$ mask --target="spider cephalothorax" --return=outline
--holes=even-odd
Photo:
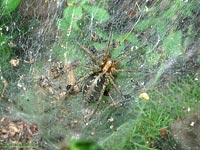
[[[103,62],[102,63],[101,68],[101,72],[105,73],[109,73],[113,74],[115,72],[116,68],[116,62],[110,58],[105,58]]]

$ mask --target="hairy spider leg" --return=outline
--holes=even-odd
[[[112,37],[112,31],[110,31],[107,44],[106,43],[105,53],[104,51],[105,55],[104,53],[105,56],[103,57],[108,58],[109,54],[110,42],[110,41]]]
[[[97,111],[97,109],[98,109],[100,104],[102,103],[103,97],[104,92],[109,82],[110,81],[106,81],[106,82],[103,86],[101,91],[100,96],[95,109],[92,113],[88,120],[90,121],[93,117],[94,115]]]
[[[121,91],[115,83],[113,79],[115,78],[111,75],[109,76],[108,77],[108,78],[110,82],[113,86],[116,91],[120,94],[123,100],[124,100],[124,99],[123,95]]]
[[[84,64],[77,61],[79,60],[74,61],[76,62],[66,62],[71,64],[70,68],[74,68],[73,69],[77,67],[83,66],[89,69],[96,71],[97,70],[98,71],[99,70],[97,66],[93,66],[86,64]],[[68,70],[68,67],[67,68]]]
[[[133,50],[131,50],[128,52],[120,56],[115,60],[115,64],[117,64],[123,60],[124,59],[131,55],[131,54],[135,52],[135,50],[131,49]],[[137,49],[136,48],[136,50],[137,50]]]
[[[90,52],[88,48],[86,48],[78,43],[78,44],[89,56],[96,64],[100,66],[101,65],[101,61],[99,61],[97,57]]]
[[[124,54],[123,54],[117,58],[116,57],[115,64],[115,65],[119,63],[121,61],[129,56],[133,53],[136,51],[134,50],[138,50],[143,48],[147,45],[145,44],[143,44],[143,45],[139,47],[135,47],[135,49],[132,49],[128,52]]]
[[[116,74],[117,73],[124,72],[140,72],[140,70],[136,70],[128,69],[115,69]]]
[[[100,70],[99,67],[95,66],[93,66],[85,64],[81,64],[78,66],[83,66],[94,71],[94,72],[98,72]]]

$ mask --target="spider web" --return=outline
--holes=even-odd
[[[4,78],[8,83],[4,96],[1,102],[1,116],[8,116],[14,119],[21,119],[25,121],[37,124],[41,141],[41,149],[58,149],[60,143],[68,141],[72,139],[92,139],[96,141],[106,149],[125,149],[126,145],[128,150],[132,145],[128,142],[135,125],[142,114],[141,110],[145,107],[139,100],[138,95],[143,92],[147,92],[155,87],[159,87],[183,75],[192,73],[197,66],[191,58],[196,58],[199,53],[198,42],[193,39],[199,34],[198,23],[191,23],[196,18],[192,15],[199,15],[199,11],[194,5],[199,2],[176,1],[168,3],[164,1],[136,1],[130,0],[126,1],[118,0],[119,1],[109,0],[97,1],[87,0],[82,1],[76,0],[72,1],[58,0],[22,0],[20,4],[15,11],[8,15],[0,17],[2,21],[0,33],[9,37],[6,42],[9,46],[9,56],[5,59],[5,53],[1,53],[0,59],[2,60],[0,73],[2,83],[0,89],[4,89]],[[135,70],[134,72],[123,72],[118,74],[115,80],[117,86],[125,97],[120,94],[111,86],[107,87],[110,97],[104,93],[103,99],[93,117],[90,121],[84,121],[92,111],[94,111],[97,105],[96,103],[92,104],[87,107],[83,106],[84,98],[81,92],[74,94],[66,94],[66,88],[70,83],[68,73],[65,64],[70,63],[76,81],[91,71],[87,66],[95,66],[95,64],[87,54],[81,49],[79,45],[86,47],[95,55],[100,56],[103,54],[108,42],[109,33],[112,33],[109,51],[114,59],[124,55],[131,51],[135,51],[119,63],[119,68]],[[60,71],[55,78],[52,75],[52,68]],[[119,141],[122,136],[125,138],[115,147],[113,143],[117,140]],[[15,65],[9,61],[12,59],[19,60],[19,64]],[[85,81],[78,83],[80,90]],[[118,106],[112,105],[122,103],[122,106]],[[62,67],[57,66],[61,61]],[[192,29],[197,29],[195,34]]]

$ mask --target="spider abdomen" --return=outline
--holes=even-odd
[[[82,90],[83,92],[84,100],[88,103],[90,103],[98,101],[100,97],[104,91],[103,92],[104,88],[102,87],[106,86],[107,83],[106,74],[101,72],[97,72],[99,73],[95,73],[90,76],[86,79],[86,81],[85,85],[84,85]]]

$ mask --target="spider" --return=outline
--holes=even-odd
[[[118,65],[121,61],[131,55],[131,54],[136,50],[132,49],[128,52],[120,56],[115,59],[111,58],[110,52],[109,47],[110,49],[110,40],[112,35],[110,32],[109,36],[107,44],[106,42],[106,47],[103,52],[102,54],[96,55],[90,50],[82,45],[78,44],[84,52],[86,52],[90,58],[91,58],[94,63],[94,66],[86,66],[92,70],[92,71],[87,74],[78,80],[76,84],[82,81],[85,81],[82,87],[82,91],[84,99],[85,104],[93,103],[98,101],[96,109],[93,112],[91,118],[96,111],[98,107],[102,100],[102,98],[106,89],[106,88],[110,83],[118,93],[124,98],[122,93],[114,81],[116,77],[117,74],[121,72],[132,72],[133,70],[119,68]]]

